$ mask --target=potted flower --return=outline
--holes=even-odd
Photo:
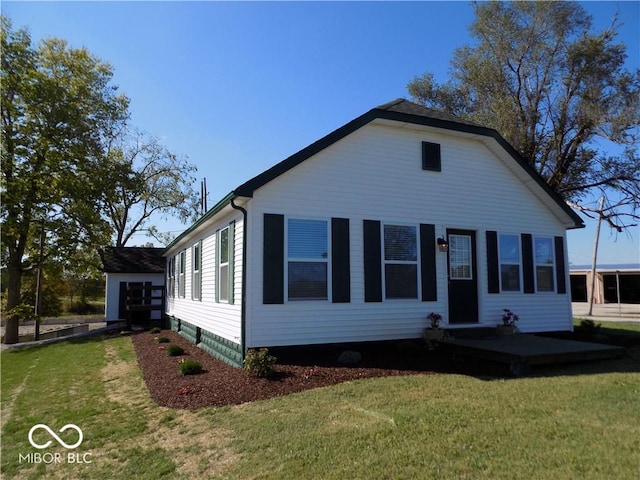
[[[425,329],[424,334],[424,338],[427,340],[441,340],[444,335],[444,330],[440,329],[440,323],[442,320],[442,316],[435,312],[431,312],[426,317],[430,323],[430,327]]]
[[[502,323],[497,325],[497,333],[502,336],[514,334],[517,330],[516,322],[519,320],[519,316],[513,312],[509,309],[503,309]]]

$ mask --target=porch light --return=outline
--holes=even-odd
[[[438,238],[437,239],[437,244],[439,251],[443,252],[447,252],[449,244],[445,238],[440,237]]]

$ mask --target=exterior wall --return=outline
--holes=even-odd
[[[167,257],[178,256],[180,251],[186,250],[185,297],[178,296],[177,271],[173,295],[168,294],[166,300],[166,312],[169,316],[212,333],[224,339],[240,344],[241,338],[242,265],[243,259],[242,243],[243,239],[243,218],[239,211],[232,215],[220,218],[172,249]],[[216,232],[230,225],[233,221],[234,229],[233,302],[216,302],[216,258],[217,246]],[[192,284],[193,246],[202,240],[202,253],[201,272],[202,278],[201,299],[192,299]]]
[[[400,128],[369,124],[330,146],[257,190],[248,205],[249,252],[246,347],[395,339],[419,337],[427,324],[426,316],[431,310],[442,314],[446,325],[448,316],[447,277],[447,254],[438,252],[436,256],[437,301],[405,300],[386,300],[380,303],[365,303],[364,293],[363,219],[402,224],[434,224],[436,237],[444,236],[449,228],[472,230],[476,232],[480,324],[494,325],[500,321],[502,309],[509,308],[520,316],[519,327],[526,332],[572,329],[569,278],[565,271],[567,294],[515,292],[488,294],[486,231],[554,237],[562,237],[565,245],[564,262],[568,266],[564,221],[553,214],[539,199],[540,192],[533,193],[481,142],[467,135],[424,127]],[[351,303],[332,303],[328,301],[301,301],[265,306],[262,301],[263,267],[263,217],[265,213],[313,219],[349,218],[350,224]],[[424,171],[421,167],[421,150],[423,140],[441,144],[442,172]]]
[[[126,273],[105,273],[106,290],[105,297],[105,318],[107,322],[116,321],[120,320],[119,315],[120,289],[120,282],[134,283],[137,282],[150,282],[154,285],[164,285],[164,274]],[[161,319],[162,312],[156,311],[151,311],[151,320]],[[160,300],[153,300],[154,304],[159,304]]]

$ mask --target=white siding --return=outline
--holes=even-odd
[[[440,312],[447,319],[447,297],[446,254],[437,252],[438,301],[398,300],[370,303],[364,303],[363,219],[406,224],[435,224],[437,236],[445,236],[447,227],[476,231],[480,322],[490,326],[499,322],[503,308],[509,308],[520,315],[520,328],[526,332],[570,328],[570,295],[509,293],[487,294],[486,231],[554,236],[566,236],[561,220],[540,201],[541,192],[536,184],[527,187],[481,141],[440,130],[399,128],[370,124],[334,144],[257,190],[249,204],[249,249],[252,253],[248,267],[247,347],[390,339],[418,337],[427,323],[425,316],[432,311]],[[291,302],[280,305],[262,305],[263,263],[263,213],[291,215],[300,218],[322,218],[341,217],[350,219],[351,303],[335,304],[325,301]],[[421,170],[421,141],[441,143],[442,172]]]
[[[236,343],[240,343],[241,331],[242,270],[243,254],[242,248],[243,228],[243,221],[242,216],[229,216],[217,219],[205,228],[172,250],[171,255],[178,255],[181,250],[186,249],[185,297],[180,298],[176,295],[167,299],[167,313]],[[231,222],[235,222],[234,235],[234,270],[233,303],[221,302],[216,302],[216,236],[217,231],[229,226]],[[201,300],[192,300],[192,246],[202,240],[202,258],[201,271],[202,281]]]

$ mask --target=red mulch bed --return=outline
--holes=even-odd
[[[173,331],[165,330],[158,334],[142,332],[133,335],[132,340],[144,379],[152,397],[160,406],[191,409],[209,406],[220,406],[255,401],[364,378],[455,371],[461,372],[462,363],[453,369],[450,360],[438,352],[428,351],[421,341],[412,342],[360,345],[354,348],[343,346],[318,347],[299,349],[270,349],[278,358],[275,375],[268,379],[254,377],[243,369],[230,366],[208,354]],[[202,364],[204,372],[197,375],[182,376],[178,371],[178,362],[183,358],[196,359]],[[362,354],[362,362],[356,366],[342,366],[336,362],[341,351],[354,349]],[[177,357],[169,357],[165,348],[172,343],[184,347],[185,355]],[[170,338],[170,343],[158,343],[155,338],[161,336]]]

